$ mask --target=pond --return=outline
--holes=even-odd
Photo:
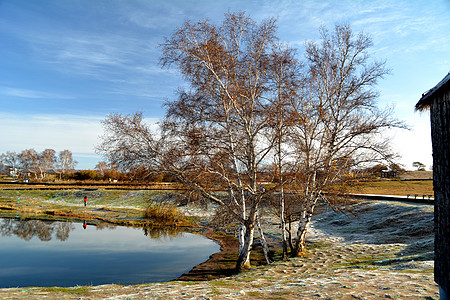
[[[14,219],[0,219],[0,287],[55,286],[66,287],[80,285],[97,285],[113,283],[123,285],[167,281],[174,279],[187,272],[195,266],[207,260],[210,255],[220,250],[220,246],[214,242],[202,236],[183,232],[131,228],[118,226],[95,226],[84,223],[46,222],[37,220],[21,221]]]

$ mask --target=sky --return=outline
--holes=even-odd
[[[110,113],[128,114],[140,111],[149,122],[156,122],[164,116],[163,102],[175,98],[177,88],[185,84],[176,69],[162,69],[159,61],[161,54],[160,43],[187,20],[197,21],[206,18],[215,23],[221,23],[226,12],[245,11],[257,22],[273,16],[278,19],[278,35],[281,41],[297,49],[302,57],[305,41],[318,39],[321,25],[332,29],[335,24],[349,24],[354,32],[363,32],[371,37],[374,45],[370,50],[373,59],[384,60],[391,71],[378,85],[380,107],[393,106],[396,117],[410,126],[411,130],[396,130],[388,133],[393,139],[393,147],[402,157],[399,162],[411,170],[413,161],[420,161],[430,168],[432,164],[429,112],[415,112],[414,107],[423,93],[436,85],[450,70],[450,0],[278,0],[38,0],[0,0],[0,153],[33,148],[39,152],[50,147],[58,152],[68,148],[78,162],[77,169],[93,169],[102,158],[94,152],[103,132],[101,121]]]

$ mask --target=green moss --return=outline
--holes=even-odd
[[[246,295],[250,297],[262,298],[261,293],[257,292],[246,292]]]
[[[350,268],[358,268],[368,270],[376,270],[381,268],[384,266],[392,265],[393,263],[398,262],[398,259],[395,259],[395,253],[390,252],[365,255],[354,255],[350,257],[346,258],[346,260],[338,263],[331,264],[332,267],[341,268],[339,267]]]
[[[398,272],[404,273],[413,274],[434,274],[434,270],[432,269],[423,270],[409,269],[405,269]]]
[[[218,289],[214,287],[210,287],[210,292],[207,294],[211,295],[216,296],[221,294]]]
[[[89,289],[86,287],[71,287],[67,288],[61,287],[45,287],[47,288],[43,288],[40,290],[47,292],[63,293],[70,294],[86,294],[90,293]]]
[[[270,299],[276,299],[283,300],[292,299],[292,297],[293,293],[290,291],[272,291],[270,297]]]
[[[333,246],[333,243],[324,241],[317,241],[319,242],[309,243],[307,245],[307,250],[325,249]]]
[[[190,286],[195,285],[198,283],[194,281],[179,281],[180,284],[184,286]]]

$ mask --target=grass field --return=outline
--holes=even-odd
[[[192,225],[177,212],[176,208],[164,210],[158,209],[171,191],[128,190],[0,190],[0,217],[16,217],[22,219],[61,220],[71,219],[88,221],[88,223],[97,225],[103,222],[117,225],[136,226],[151,226],[155,227],[168,225],[179,226]],[[88,196],[87,207],[83,204],[84,196]]]
[[[134,208],[145,209],[151,202],[155,201],[160,202],[165,197],[163,196],[174,192],[170,191],[134,190],[81,190],[19,190],[0,190],[0,200],[8,200],[12,201],[21,200],[28,200],[41,201],[45,203],[51,203],[72,206],[70,205],[81,206],[83,203],[83,197],[88,196],[88,206],[99,206],[130,207]]]
[[[350,193],[370,194],[391,195],[405,196],[409,194],[429,195],[433,195],[433,180],[417,181],[411,181],[389,180],[379,180],[373,181],[363,182],[351,188]]]
[[[12,185],[4,184],[0,185],[0,198],[7,198],[12,199],[20,197],[27,198],[33,198],[50,202],[60,201],[76,203],[81,203],[82,195],[88,194],[90,203],[98,205],[119,205],[132,206],[142,208],[146,207],[148,200],[153,199],[162,193],[177,193],[171,189],[178,187],[175,185],[156,186],[157,190],[146,189],[145,184],[141,189],[134,187],[130,190],[116,190],[111,185],[99,183],[95,188],[88,187],[98,191],[91,192],[84,190],[82,185],[79,186],[80,190],[69,190],[74,188],[73,186],[65,190],[65,186],[60,186],[58,190],[54,190],[42,191],[36,194],[36,190],[25,190],[31,188],[43,188],[40,186],[31,186],[27,184],[16,184]],[[409,194],[428,195],[433,195],[433,184],[432,180],[384,180],[377,179],[369,181],[362,181],[358,184],[350,188],[349,193],[368,194],[392,195],[405,196]],[[423,177],[428,175],[418,174]],[[168,187],[171,190],[163,190]],[[6,190],[8,189],[18,189],[16,190]]]

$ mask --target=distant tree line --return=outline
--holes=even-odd
[[[54,149],[46,149],[41,152],[37,152],[34,148],[26,149],[20,152],[10,151],[0,154],[0,174],[10,175],[16,177],[27,178],[37,180],[48,179],[50,175],[58,177],[60,179],[68,179],[84,181],[89,180],[107,180],[128,181],[171,182],[175,181],[174,177],[166,174],[155,174],[143,168],[132,168],[126,171],[119,171],[115,165],[101,161],[96,165],[94,170],[76,170],[75,166],[79,163],[73,159],[73,155],[71,151],[66,149],[57,153]]]
[[[71,151],[66,149],[66,150],[61,151],[57,154],[54,149],[46,149],[41,152],[37,152],[34,148],[26,149],[20,152],[8,151],[5,153],[0,154],[0,162],[4,167],[9,169],[11,174],[15,176],[29,177],[33,177],[36,179],[43,179],[47,174],[56,173],[64,174],[72,170],[72,172],[78,162],[74,159]]]
[[[74,173],[73,177],[77,180],[111,180],[126,181],[149,182],[176,182],[177,180],[173,177],[169,175],[163,173],[159,173],[155,172],[156,170],[151,171],[147,168],[138,167],[136,168],[131,168],[125,171],[123,169],[121,172],[119,167],[113,164],[110,164],[104,161],[100,161],[95,167],[95,171],[89,170],[84,170]]]

